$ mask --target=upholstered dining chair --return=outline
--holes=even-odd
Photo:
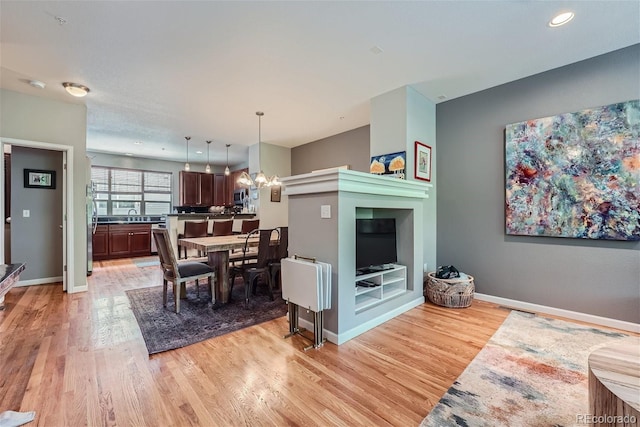
[[[233,228],[233,219],[229,220],[225,220],[215,221],[213,223],[212,236],[226,236],[234,234],[232,230]]]
[[[172,282],[175,305],[175,312],[179,314],[180,310],[181,291],[188,281],[195,281],[197,293],[199,297],[199,280],[207,278],[208,286],[210,290],[212,304],[215,304],[215,291],[213,287],[213,282],[215,278],[215,273],[212,267],[204,263],[196,262],[184,262],[178,263],[174,254],[167,229],[154,229],[152,231],[156,244],[161,267],[163,274],[163,306],[166,307],[167,303],[167,294],[168,282]]]
[[[242,221],[241,226],[241,234],[246,234],[256,229],[259,229],[260,220],[258,219],[246,219]]]
[[[184,233],[178,234],[178,239],[187,238],[207,237],[209,235],[207,234],[208,222],[206,221],[185,221],[184,226]],[[181,258],[181,246],[178,246],[178,257]],[[184,248],[184,258],[187,258],[187,248]],[[198,253],[199,258],[203,254]]]
[[[241,264],[237,266],[230,266],[229,274],[230,280],[230,294],[232,294],[234,284],[236,276],[240,275],[243,277],[245,288],[245,304],[248,308],[250,297],[253,287],[257,285],[257,279],[262,278],[268,287],[270,299],[274,300],[271,278],[268,265],[270,253],[270,244],[274,233],[278,233],[276,229],[261,229],[250,232],[245,238],[245,243],[243,249],[243,254],[250,254],[250,246],[249,241],[259,235],[259,237],[257,257],[247,256],[243,258]]]
[[[288,227],[279,227],[279,241],[276,253],[272,260],[269,263],[269,273],[271,278],[272,288],[281,289],[281,260],[288,257]]]

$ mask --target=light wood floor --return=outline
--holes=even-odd
[[[420,423],[508,315],[508,311],[476,300],[470,308],[458,310],[424,304],[338,347],[330,343],[318,350],[302,351],[302,338],[282,339],[289,327],[285,317],[184,348],[148,357],[144,342],[124,291],[133,288],[159,285],[161,281],[159,267],[138,268],[129,260],[97,262],[88,293],[68,295],[62,292],[60,284],[15,288],[6,297],[6,309],[0,312],[0,410],[37,411],[34,425],[45,426],[200,426],[263,425],[414,426]]]

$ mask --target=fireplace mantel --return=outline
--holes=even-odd
[[[289,209],[289,254],[310,257],[332,264],[332,307],[324,313],[324,335],[333,343],[340,344],[402,313],[423,303],[424,209],[430,184],[342,169],[332,169],[283,178],[284,192],[288,197]],[[384,217],[395,218],[397,238],[398,263],[403,267],[390,275],[390,281],[406,281],[388,298],[382,298],[377,302],[362,304],[362,290],[357,291],[355,260],[355,224],[357,218],[380,218]],[[303,314],[300,320],[304,327],[307,320]],[[386,280],[380,276],[377,280]]]

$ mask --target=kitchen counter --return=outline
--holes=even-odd
[[[101,225],[106,224],[163,224],[166,222],[166,218],[163,216],[100,216],[97,220],[97,224]]]

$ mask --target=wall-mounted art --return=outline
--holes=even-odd
[[[370,173],[381,175],[393,175],[393,176],[401,179],[405,179],[406,157],[406,151],[400,152],[392,153],[371,157],[370,169]]]
[[[547,236],[594,239],[623,240],[640,240],[640,99],[585,110],[506,125],[505,144],[506,182],[506,233],[510,235]]]
[[[420,180],[431,181],[431,161],[432,163],[431,147],[422,143],[418,141],[415,141],[415,178]]]
[[[55,189],[56,185],[56,172],[52,170],[46,170],[24,169],[24,188],[31,188]]]

